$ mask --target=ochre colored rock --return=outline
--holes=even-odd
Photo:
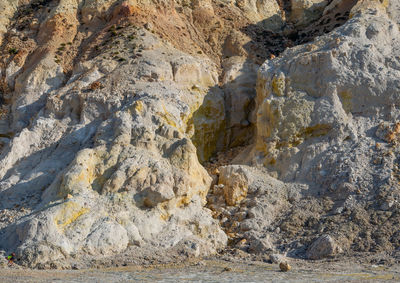
[[[281,262],[279,265],[279,267],[282,272],[286,272],[290,271],[292,267],[286,262]]]

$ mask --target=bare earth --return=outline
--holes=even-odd
[[[203,260],[205,261],[192,262],[185,265],[156,265],[144,267],[132,266],[102,269],[66,270],[39,270],[21,269],[17,266],[0,269],[0,282],[139,282],[255,282],[400,282],[400,269],[398,265],[383,265],[361,264],[345,260],[329,262],[291,261],[292,270],[288,272],[281,272],[277,264],[271,264],[260,262],[247,263],[241,262],[234,263],[218,260]]]

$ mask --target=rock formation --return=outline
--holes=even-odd
[[[394,17],[397,2],[361,1],[351,11],[351,19],[342,26],[310,43],[288,49],[278,58],[265,62],[258,72],[256,107],[256,136],[253,144],[233,162],[243,162],[268,168],[270,174],[286,182],[306,184],[308,188],[301,201],[294,204],[290,213],[281,220],[280,227],[286,238],[303,236],[304,243],[309,235],[318,231],[333,233],[346,248],[361,251],[393,250],[397,248],[396,230],[399,190],[397,174],[397,142],[399,114],[397,104],[399,65],[396,55],[399,49],[397,17]]]
[[[393,250],[399,247],[398,232],[395,225],[400,215],[397,159],[400,114],[397,101],[399,69],[399,1],[284,0],[130,1],[8,0],[0,4],[0,214],[0,250],[17,252],[20,263],[32,267],[70,267],[84,257],[86,262],[128,254],[133,258],[161,252],[179,257],[212,255],[227,248],[240,249],[253,254],[285,253],[289,256],[316,258],[338,254],[336,246],[326,252],[325,245],[336,243],[344,252]]]

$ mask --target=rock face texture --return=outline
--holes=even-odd
[[[399,1],[274,1],[135,1],[6,0],[0,4],[0,226],[0,250],[17,252],[20,263],[32,267],[68,267],[84,258],[85,262],[123,255],[134,258],[154,254],[184,257],[210,255],[229,247],[261,256],[270,253],[315,258],[335,255],[342,251],[376,251],[398,249],[399,193],[397,159],[400,130],[398,105],[399,45]]]
[[[140,34],[141,38],[122,45],[121,49],[129,47],[131,54],[134,45],[140,46],[137,54],[122,60],[104,59],[106,52],[77,66],[68,82],[55,92],[50,91],[37,118],[11,141],[3,152],[1,164],[2,205],[9,208],[29,197],[26,204],[36,211],[20,219],[2,231],[4,247],[15,247],[33,265],[62,258],[66,255],[85,253],[92,255],[109,255],[123,251],[130,245],[140,245],[154,242],[167,248],[191,237],[205,238],[215,244],[203,248],[202,252],[211,252],[225,245],[226,237],[215,222],[203,208],[211,180],[205,169],[199,164],[194,146],[189,137],[190,120],[196,105],[200,105],[208,86],[215,84],[217,75],[212,64],[205,59],[198,60],[169,47],[144,30],[127,28],[123,31],[130,35]],[[28,123],[21,114],[17,121]],[[195,90],[191,89],[194,81],[198,84]],[[25,161],[15,163],[22,157],[27,157]],[[26,109],[24,115],[30,114]]]
[[[128,21],[119,21],[119,17],[129,17],[134,8],[127,2],[120,3],[104,3],[104,7],[117,4],[110,16],[117,19],[95,35],[104,40],[87,52],[87,56],[69,66],[68,57],[73,50],[72,44],[77,28],[73,21],[66,20],[80,7],[67,3],[55,5],[48,18],[42,22],[36,39],[37,47],[19,69],[17,63],[8,63],[3,78],[11,91],[3,93],[5,114],[0,176],[2,219],[1,230],[2,248],[15,250],[21,257],[21,261],[30,266],[45,266],[49,263],[83,255],[95,256],[109,256],[123,252],[131,246],[138,246],[144,249],[194,249],[196,255],[210,254],[226,245],[226,236],[204,205],[212,179],[198,161],[195,147],[190,139],[194,134],[194,127],[206,127],[208,121],[193,121],[199,117],[195,113],[202,104],[210,87],[218,84],[218,73],[214,63],[201,54],[194,57],[175,48],[146,29],[137,27]],[[83,22],[89,26],[101,16],[103,8],[94,3],[85,3],[81,10]],[[15,48],[9,54],[12,62],[25,51]],[[72,36],[62,29],[66,26],[73,30]],[[45,48],[46,52],[39,52],[39,48]]]
[[[328,235],[323,235],[314,241],[310,246],[307,251],[306,256],[310,259],[320,259],[326,257],[333,256],[337,254],[342,252],[341,248],[340,248],[332,237]]]
[[[396,58],[399,51],[399,32],[398,19],[392,15],[398,12],[398,2],[361,1],[351,11],[351,19],[333,31],[307,44],[288,49],[276,59],[264,63],[258,73],[256,107],[256,135],[254,143],[233,162],[250,164],[267,168],[272,175],[283,181],[306,184],[308,188],[307,196],[292,206],[290,214],[281,218],[280,229],[283,238],[303,237],[301,241],[306,242],[307,236],[318,231],[332,233],[346,249],[361,251],[391,250],[398,248],[396,231],[399,212],[397,203],[399,198],[398,173],[398,147],[397,142],[399,114],[397,103],[399,91],[399,62]],[[304,247],[298,247],[299,252]]]

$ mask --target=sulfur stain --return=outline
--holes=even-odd
[[[289,148],[296,147],[301,144],[304,140],[311,138],[324,136],[324,135],[328,134],[331,129],[332,129],[331,125],[325,124],[318,124],[316,125],[304,128],[295,135],[291,137],[289,141],[285,140],[278,141],[275,145],[275,149],[279,150],[283,148]],[[272,161],[271,165],[276,163],[273,163],[277,161]]]
[[[379,0],[379,1],[383,6],[384,8],[388,8],[389,4],[389,0]]]
[[[285,85],[285,78],[282,76],[277,76],[275,75],[272,80],[271,85],[273,93],[278,96],[282,96],[284,95]]]
[[[339,94],[338,94],[340,98],[342,105],[343,108],[347,114],[351,112],[353,107],[352,104],[352,94],[348,91],[341,91],[343,92],[339,92]]]
[[[56,216],[54,220],[57,226],[62,229],[76,221],[79,217],[85,214],[89,211],[89,209],[82,206],[75,202],[70,201],[63,204],[61,209]]]
[[[183,130],[179,128],[174,120],[174,119],[173,115],[168,112],[164,105],[162,105],[162,106],[164,113],[158,113],[165,121],[167,124],[178,129],[181,133],[182,131]]]
[[[305,128],[300,132],[300,136],[304,137],[305,138],[319,137],[325,135],[332,129],[331,125],[325,124],[317,124],[317,125]]]
[[[166,201],[162,203],[158,206],[160,210],[160,216],[161,220],[166,221],[168,221],[171,215],[168,211],[168,209],[169,201]]]
[[[187,196],[182,196],[184,197],[179,198],[177,202],[176,206],[180,208],[183,207],[187,206],[191,201],[191,197]]]
[[[133,106],[133,109],[132,110],[136,112],[138,114],[142,113],[144,108],[143,102],[141,101],[136,101]]]
[[[226,144],[226,133],[225,129],[226,125],[223,101],[220,99],[215,99],[210,95],[204,99],[203,103],[193,114],[192,119],[188,122],[193,125],[194,131],[193,135],[191,138],[193,143],[197,149],[197,154],[200,162],[203,162],[209,159],[218,150],[222,150]]]

